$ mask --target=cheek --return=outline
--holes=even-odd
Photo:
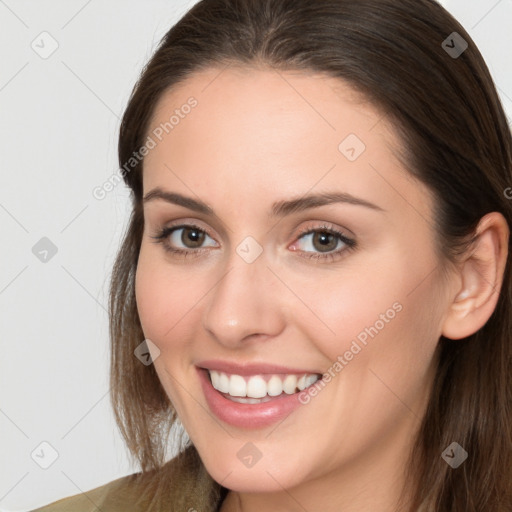
[[[165,340],[173,338],[173,344],[176,343],[175,329],[182,328],[194,315],[194,306],[198,304],[205,292],[196,286],[191,286],[191,280],[189,274],[170,264],[152,250],[145,247],[143,242],[140,253],[135,282],[135,289],[137,308],[143,330],[146,337],[153,340],[159,347],[163,351],[167,349]]]
[[[169,398],[179,414],[183,414],[182,401],[180,394],[180,387],[176,385],[173,376],[180,375],[181,370],[177,367],[186,363],[186,359],[180,356],[186,349],[187,337],[184,330],[194,315],[193,304],[197,303],[201,294],[194,288],[190,286],[190,280],[186,278],[186,274],[173,267],[153,248],[142,243],[135,279],[135,294],[138,313],[145,338],[151,340],[158,348],[160,352],[158,357],[154,360],[154,367],[161,382]]]
[[[318,346],[333,364],[342,355],[353,367],[356,359],[360,362],[354,366],[387,365],[386,374],[391,380],[418,372],[414,378],[419,377],[426,371],[439,338],[443,300],[439,292],[439,277],[434,273],[425,279],[426,275],[435,267],[435,263],[395,252],[377,261],[368,261],[358,268],[345,269],[340,277],[335,274],[328,280],[313,286],[305,278],[302,286],[311,308],[318,316],[310,314],[304,316],[303,327],[309,338],[318,342]],[[386,265],[379,265],[379,261],[386,261]]]
[[[353,341],[358,340],[362,346],[375,335],[379,336],[390,328],[392,324],[399,322],[403,314],[405,296],[399,279],[395,278],[390,271],[383,273],[378,272],[375,266],[365,264],[352,268],[342,268],[339,273],[332,273],[327,279],[312,280],[310,276],[301,277],[297,283],[297,277],[290,277],[287,282],[296,279],[295,289],[301,290],[301,296],[309,311],[304,310],[304,314],[296,315],[296,320],[300,321],[308,338],[318,343],[330,360],[336,360],[337,356],[350,349]],[[305,308],[300,305],[296,306],[301,310]]]

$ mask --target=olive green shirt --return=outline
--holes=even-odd
[[[224,488],[220,488],[212,479],[202,464],[194,448],[189,446],[181,460],[174,458],[157,471],[153,470],[146,474],[149,478],[143,479],[140,472],[119,478],[101,486],[85,492],[59,500],[36,509],[30,512],[172,512],[176,510],[183,512],[217,512],[228,490]]]
[[[37,509],[31,512],[128,512],[146,512],[147,508],[147,503],[141,502],[131,491],[133,480],[136,474],[132,474],[118,479],[89,491],[65,498],[59,500]]]

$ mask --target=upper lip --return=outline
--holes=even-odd
[[[245,376],[263,374],[296,374],[300,375],[305,374],[319,374],[319,372],[315,371],[297,368],[292,368],[269,363],[251,363],[243,364],[220,360],[206,360],[196,363],[198,367],[203,369],[219,371],[225,373]]]

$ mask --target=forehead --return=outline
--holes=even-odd
[[[222,68],[211,68],[194,74],[162,96],[156,107],[148,132],[150,136],[157,130],[161,139],[144,160],[144,190],[169,183],[184,188],[178,181],[185,181],[186,186],[215,193],[214,188],[260,192],[264,197],[280,199],[284,192],[276,196],[276,188],[285,189],[288,195],[299,195],[314,187],[323,189],[335,187],[349,193],[370,197],[380,195],[392,201],[399,191],[425,204],[425,189],[406,172],[398,157],[402,144],[385,116],[361,94],[340,79],[305,72],[231,66]]]
[[[381,134],[385,132],[388,139],[395,147],[399,147],[399,139],[395,136],[384,115],[362,94],[340,79],[304,71],[281,71],[264,67],[230,66],[222,68],[209,68],[193,74],[163,94],[156,106],[150,125],[155,127],[168,121],[172,113],[183,108],[191,97],[197,98],[198,108],[194,108],[194,117],[215,121],[217,127],[245,126],[246,130],[241,136],[247,136],[258,132],[271,132],[280,121],[281,126],[293,131],[294,136],[301,134],[310,138],[316,133],[329,139],[335,134],[337,138],[346,129],[363,132],[379,124]],[[292,124],[299,116],[303,122],[296,127]],[[202,134],[197,125],[193,128],[199,138]],[[282,133],[277,143],[282,142],[286,133]],[[175,135],[180,131],[177,126],[172,130]]]

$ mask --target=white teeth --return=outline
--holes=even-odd
[[[269,380],[267,384],[267,394],[270,396],[277,396],[283,393],[283,386],[282,381],[278,376],[274,375]]]
[[[234,401],[242,403],[258,403],[267,401],[274,397],[281,395],[283,392],[290,395],[303,390],[313,384],[319,379],[319,375],[309,374],[305,374],[301,376],[290,374],[283,379],[278,375],[273,375],[267,380],[261,375],[256,375],[246,378],[239,375],[229,375],[225,373],[209,369],[212,385],[219,392],[228,394],[232,397],[238,397]]]
[[[210,375],[212,384],[215,389],[219,389],[219,378],[220,376],[218,371],[212,370],[211,372],[210,370]]]
[[[229,389],[228,393],[233,396],[243,397],[247,396],[247,386],[246,382],[244,378],[238,375],[231,375],[229,383]]]
[[[316,375],[307,375],[305,381],[305,388],[309,387],[311,385],[316,382],[320,378]]]
[[[246,393],[248,397],[257,398],[261,398],[267,395],[267,387],[266,383],[262,377],[258,376],[254,376],[249,379],[247,386],[247,393]]]
[[[288,375],[285,379],[283,383],[283,390],[288,394],[294,394],[297,386],[297,377],[294,375]]]
[[[229,391],[230,385],[230,380],[228,376],[224,373],[220,373],[219,376],[219,380],[217,389],[221,392],[226,393],[230,392]]]

